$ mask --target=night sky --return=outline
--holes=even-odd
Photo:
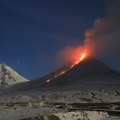
[[[57,57],[58,52],[65,48],[66,46],[71,45],[83,44],[85,38],[84,34],[86,30],[93,26],[94,21],[99,18],[99,19],[107,17],[107,4],[106,0],[0,0],[0,63],[5,63],[10,66],[23,76],[29,79],[33,79],[44,75],[58,68],[61,64],[58,62]],[[120,65],[119,63],[120,59],[119,55],[114,57],[98,54],[96,57],[106,63],[111,67],[119,71],[120,71]],[[120,27],[117,27],[117,32],[118,30],[120,34]],[[117,40],[120,41],[120,39]],[[110,46],[113,47],[115,46]]]

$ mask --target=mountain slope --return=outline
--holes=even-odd
[[[117,72],[113,70],[104,64],[93,58],[90,58],[85,60],[84,61],[79,63],[69,70],[64,74],[57,78],[52,81],[57,83],[58,82],[60,83],[64,81],[64,82],[66,81],[67,82],[68,80],[68,83],[73,81],[74,83],[77,82],[82,82],[82,81],[83,79],[87,79],[87,81],[83,81],[83,82],[87,83],[88,82],[95,82],[100,81],[104,83],[107,83],[114,82],[109,79],[110,80],[99,79],[103,77],[104,79],[104,77],[109,78],[119,79],[120,78],[120,74]]]
[[[8,66],[4,64],[0,64],[0,87],[2,87],[3,88],[8,86],[14,84],[22,82],[28,81],[28,80],[21,76],[11,68]]]
[[[61,75],[56,78],[52,79],[53,80],[49,83],[45,82],[48,81],[46,80],[54,76],[66,68],[65,66],[45,76],[38,79],[34,80],[24,83],[21,83],[13,86],[9,89],[14,90],[15,88],[15,91],[30,91],[43,90],[48,91],[52,89],[69,89],[73,90],[76,89],[89,88],[89,86],[94,87],[113,87],[120,86],[120,74],[115,71],[111,69],[107,66],[104,64],[93,58],[88,58],[90,59],[86,59],[73,67],[74,68],[69,69],[65,74]]]

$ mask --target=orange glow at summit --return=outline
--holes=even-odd
[[[45,81],[48,83],[50,83],[53,79],[58,77],[64,74],[69,70],[73,68],[73,67],[81,62],[85,59],[86,59],[87,55],[88,56],[87,52],[83,52],[82,54],[78,55],[76,55],[77,57],[73,60],[75,61],[71,63],[69,67],[60,72],[56,73],[56,75],[52,77]],[[79,56],[79,59],[78,57]]]
[[[76,64],[80,63],[79,62],[84,60],[86,56],[86,53],[83,53],[81,57],[74,63]]]
[[[73,65],[73,66],[80,63],[81,62],[88,57],[88,52],[86,51],[82,52],[81,53],[74,56]]]

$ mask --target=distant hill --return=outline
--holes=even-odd
[[[9,86],[10,85],[22,82],[29,81],[23,77],[16,72],[11,68],[8,66],[4,64],[0,64],[0,87],[4,88]]]

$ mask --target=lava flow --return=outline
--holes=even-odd
[[[64,74],[69,70],[74,67],[74,66],[78,64],[86,58],[87,54],[85,53],[84,52],[76,62],[76,60],[71,64],[73,65],[71,65],[62,71],[58,73],[52,77],[46,80],[47,83],[50,83],[53,79],[58,77]]]

